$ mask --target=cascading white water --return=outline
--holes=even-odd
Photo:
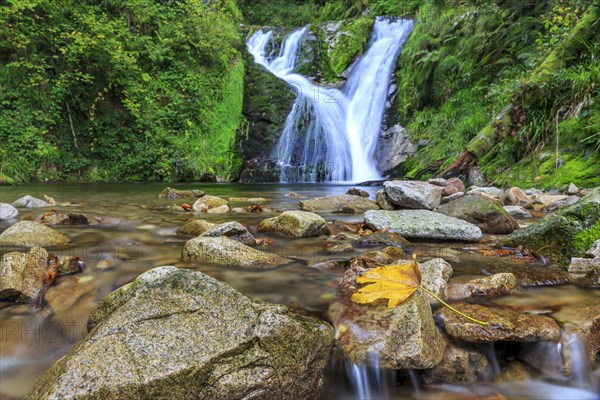
[[[306,28],[295,31],[287,37],[277,55],[269,54],[267,49],[272,42],[273,32],[258,31],[249,38],[247,46],[255,61],[294,87],[297,93],[297,98],[286,120],[285,127],[272,155],[281,169],[281,181],[362,181],[382,178],[374,165],[374,155],[388,93],[389,82],[397,56],[412,31],[413,21],[378,17],[375,22],[370,47],[353,68],[347,83],[339,90],[318,86],[305,77],[293,72],[301,42],[306,32]]]

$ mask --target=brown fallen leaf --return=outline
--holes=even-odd
[[[188,212],[193,210],[193,207],[191,205],[187,204],[183,203],[185,204],[180,204],[180,205],[185,211],[189,211]]]
[[[53,284],[57,277],[58,273],[58,262],[57,264],[58,259],[57,257],[53,255],[49,255],[49,263],[46,271],[43,278],[43,284],[48,286]]]

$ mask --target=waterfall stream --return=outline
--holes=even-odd
[[[341,89],[333,89],[317,85],[294,71],[301,43],[307,31],[306,27],[295,31],[286,38],[278,52],[270,51],[274,32],[260,30],[252,35],[247,42],[248,51],[254,56],[255,62],[264,66],[271,72],[291,85],[296,92],[297,96],[280,138],[270,155],[281,169],[280,180],[284,182],[361,181],[380,179],[380,172],[376,170],[374,157],[388,94],[389,85],[396,59],[413,29],[413,21],[378,17],[375,22],[369,48],[353,67],[347,82]]]

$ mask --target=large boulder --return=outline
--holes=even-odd
[[[53,365],[39,380],[30,395],[29,399],[174,399],[319,399],[324,374],[333,340],[333,328],[324,322],[290,313],[285,306],[273,305],[245,296],[229,286],[199,272],[171,267],[159,267],[140,275],[135,281],[118,289],[107,296],[92,310],[88,322],[89,334],[68,354]]]
[[[507,308],[493,307],[487,307],[461,302],[451,304],[461,312],[480,321],[490,323],[487,327],[471,321],[449,309],[445,307],[441,308],[436,315],[441,321],[447,334],[459,340],[480,343],[502,341],[527,342],[550,341],[558,341],[560,334],[560,328],[554,320],[546,316],[530,314],[524,314]]]
[[[356,260],[343,275],[336,298],[329,308],[329,313],[338,333],[338,345],[355,364],[367,362],[373,353],[379,361],[382,368],[403,369],[416,369],[431,368],[441,361],[446,344],[437,328],[433,319],[428,297],[420,289],[402,303],[391,309],[386,308],[386,301],[375,304],[358,305],[350,300],[352,295],[357,289],[356,278],[367,271],[368,263],[363,260]]]
[[[378,210],[380,206],[374,201],[360,196],[350,195],[344,195],[321,197],[299,202],[301,210],[305,211],[321,213],[340,213],[361,214],[368,210]]]
[[[37,297],[39,292],[43,285],[43,280],[47,267],[48,254],[45,249],[38,247],[32,247],[28,253],[15,252],[5,253],[0,261],[0,300],[26,303],[31,302]]]
[[[572,258],[568,269],[572,282],[578,286],[585,287],[600,287],[600,258]]]
[[[319,215],[311,212],[301,211],[286,211],[276,217],[264,220],[257,226],[257,231],[264,232],[274,231],[283,235],[296,238],[305,237],[309,237],[329,234],[330,231],[326,221]]]
[[[37,198],[30,195],[26,195],[18,199],[12,203],[12,206],[19,208],[38,208],[52,206],[49,202]]]
[[[508,236],[504,241],[505,245],[515,247],[519,245],[533,249],[540,254],[548,257],[553,261],[562,265],[568,265],[571,257],[580,257],[598,237],[594,237],[600,229],[600,187],[592,190],[577,203],[553,213],[525,228],[519,229]]]
[[[427,209],[431,210],[440,206],[443,192],[443,188],[439,186],[433,185],[427,182],[413,181],[386,181],[384,185],[385,192],[391,202],[403,208],[422,209]]]
[[[243,244],[252,246],[256,244],[256,241],[252,234],[242,225],[238,222],[234,221],[231,221],[211,227],[200,235],[202,237],[216,237],[225,236],[237,241]]]
[[[417,148],[416,144],[411,141],[408,131],[399,124],[395,124],[381,132],[378,138],[377,145],[375,152],[375,160],[377,170],[381,171],[383,175],[394,175],[409,156],[415,152]]]
[[[482,233],[480,228],[468,222],[441,214],[426,210],[399,210],[397,211],[366,211],[364,219],[366,225],[373,230],[378,230],[386,228],[391,232],[397,233],[408,238],[475,241],[480,240]]]
[[[6,203],[0,203],[0,220],[9,220],[17,217],[19,212],[18,211],[15,207],[10,204]]]
[[[60,246],[68,243],[69,238],[63,234],[43,224],[32,221],[20,221],[11,226],[0,234],[0,245],[19,247],[23,246],[27,247],[38,246],[46,247],[47,246]]]
[[[468,195],[440,206],[436,211],[440,213],[467,221],[479,227],[483,233],[502,234],[508,234],[519,228],[519,226],[515,219],[498,203],[488,197],[475,195]]]
[[[269,253],[254,249],[228,237],[204,237],[200,236],[186,242],[182,251],[182,261],[196,261],[240,267],[250,269],[263,269],[275,267],[289,262],[290,261],[274,253]]]

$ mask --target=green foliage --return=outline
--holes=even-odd
[[[191,0],[172,2],[107,0],[102,2],[89,1],[11,0],[0,14],[0,139],[6,144],[0,151],[0,161],[6,174],[20,181],[53,179],[132,180],[175,180],[198,176],[212,168],[228,175],[233,166],[231,156],[224,155],[231,147],[235,133],[230,124],[239,122],[241,110],[239,87],[233,88],[230,81],[239,82],[244,69],[239,56],[241,15],[232,0],[209,1]],[[203,145],[224,146],[197,155],[192,152]]]
[[[267,26],[292,27],[298,27],[307,25],[315,21],[315,17],[318,12],[318,6],[314,0],[305,1],[301,0],[240,0],[238,1],[244,17],[244,21],[248,24]]]

